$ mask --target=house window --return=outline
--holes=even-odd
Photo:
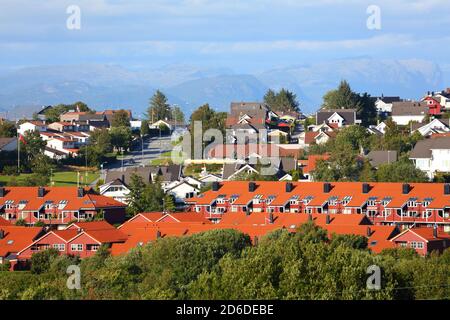
[[[53,244],[53,248],[59,251],[65,251],[65,244]]]
[[[407,243],[405,242],[400,242],[399,245],[400,247],[405,248],[407,247]]]
[[[376,204],[377,203],[373,200],[369,200],[367,204],[369,206],[375,206]]]
[[[74,251],[83,251],[83,244],[71,244],[71,250]]]
[[[98,250],[100,246],[98,245],[91,245],[90,248],[91,251],[98,251]]]

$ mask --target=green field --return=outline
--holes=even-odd
[[[77,171],[59,171],[54,173],[52,179],[54,186],[77,186]],[[14,178],[15,178],[17,182],[21,182],[28,176],[31,174],[22,174],[18,176],[10,176],[0,175],[0,184],[5,185]],[[87,183],[89,184],[96,180],[99,176],[99,172],[88,172],[87,179]],[[80,171],[80,184],[83,185],[85,184],[85,173]]]

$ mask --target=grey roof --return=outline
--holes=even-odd
[[[2,138],[0,136],[0,150],[5,146],[17,139],[16,137],[12,137]]]
[[[152,176],[156,175],[160,178],[162,182],[167,182],[176,181],[180,179],[181,173],[181,165],[169,165],[167,166],[154,166],[125,168],[123,172],[119,170],[117,171],[108,171],[106,176],[105,183],[108,183],[117,179],[122,180],[125,184],[129,184],[131,180],[131,175],[135,174],[139,176],[143,179],[144,183],[150,183],[152,180]]]
[[[270,109],[268,105],[263,102],[232,102],[230,108],[231,113],[236,112],[242,112],[246,113],[252,111],[258,110],[262,110],[266,111]]]
[[[389,104],[395,102],[399,102],[401,101],[400,97],[396,96],[381,96],[383,97],[379,97],[377,98],[385,103]]]
[[[372,166],[377,167],[383,164],[388,164],[397,161],[397,151],[395,150],[378,150],[374,151],[371,151],[367,156]]]
[[[278,166],[279,166],[280,170],[282,170],[286,172],[289,172],[297,169],[297,161],[295,158],[291,157],[280,157],[280,162]]]
[[[400,102],[394,102],[392,105],[392,116],[418,115],[426,115],[428,111],[428,107],[427,107],[426,103],[417,102],[411,101],[404,101]]]
[[[59,150],[51,148],[47,146],[46,145],[45,150],[59,156],[67,156],[67,154]]]
[[[429,138],[427,139],[418,141],[414,148],[411,152],[410,157],[411,159],[422,158],[431,158],[432,151],[430,150],[437,149],[450,149],[450,136],[444,136],[442,137]]]
[[[356,115],[356,109],[320,109],[316,114],[316,125],[319,125],[327,121],[328,117],[329,118],[335,113],[339,114],[345,120],[345,124],[349,125],[355,123]]]
[[[227,179],[243,167],[248,165],[252,167],[253,167],[252,165],[245,163],[244,164],[240,163],[227,163],[223,165],[223,168],[222,179],[226,180]]]

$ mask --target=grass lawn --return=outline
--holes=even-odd
[[[54,186],[77,186],[77,171],[57,171],[59,172],[54,172],[52,180],[54,182]],[[23,174],[14,177],[10,176],[0,175],[0,185],[6,185],[11,179],[15,178],[18,183],[22,182],[27,177],[31,174]],[[88,173],[87,180],[88,184],[89,184],[96,180],[99,176],[99,172],[97,171],[94,172],[90,171]],[[85,172],[80,172],[80,184],[84,184],[85,176]]]
[[[154,159],[151,161],[150,162],[151,165],[163,165],[173,163],[172,158],[172,151],[168,151],[161,154],[160,154],[159,158],[155,159]],[[181,159],[181,158],[177,160],[182,160]],[[178,159],[174,159],[176,160]]]

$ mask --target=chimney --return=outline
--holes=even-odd
[[[434,225],[433,230],[433,237],[436,238],[438,237],[438,232],[437,225]]]
[[[38,190],[38,197],[42,197],[40,198],[44,197],[45,192],[45,188],[43,187],[39,187]]]
[[[274,221],[273,214],[271,211],[269,214],[269,223],[272,224],[273,224]]]
[[[330,215],[328,213],[326,216],[326,224],[329,225],[331,221]]]
[[[291,192],[293,188],[293,186],[292,182],[287,182],[285,187],[285,191],[287,192]]]
[[[308,215],[308,221],[312,221],[313,219],[312,215],[310,212]]]
[[[161,232],[158,230],[156,233],[156,238],[159,239],[161,238]]]
[[[5,231],[1,229],[0,230],[0,240],[4,238],[5,235]]]
[[[125,183],[125,176],[123,173],[121,177],[122,183]]]
[[[0,187],[0,197],[4,197],[5,195],[5,188],[4,187]]]
[[[367,230],[367,234],[366,232],[368,238],[369,237],[372,235],[372,231],[370,227],[368,225]]]
[[[325,193],[329,193],[331,190],[331,184],[327,182],[326,181],[323,185],[323,192]]]
[[[218,191],[220,186],[219,183],[220,182],[214,181],[212,184],[212,191]]]
[[[370,189],[370,185],[367,183],[363,183],[362,186],[362,193],[366,194],[369,193]]]
[[[248,191],[250,192],[254,192],[256,188],[256,186],[255,182],[249,182],[248,187]]]
[[[404,194],[408,194],[410,190],[410,185],[408,183],[404,183],[402,186],[402,193]]]
[[[82,198],[84,195],[84,189],[82,188],[78,188],[77,190],[77,194],[78,198]]]
[[[444,186],[444,195],[450,195],[450,183],[445,183]],[[0,191],[0,195],[1,197],[1,193]]]

